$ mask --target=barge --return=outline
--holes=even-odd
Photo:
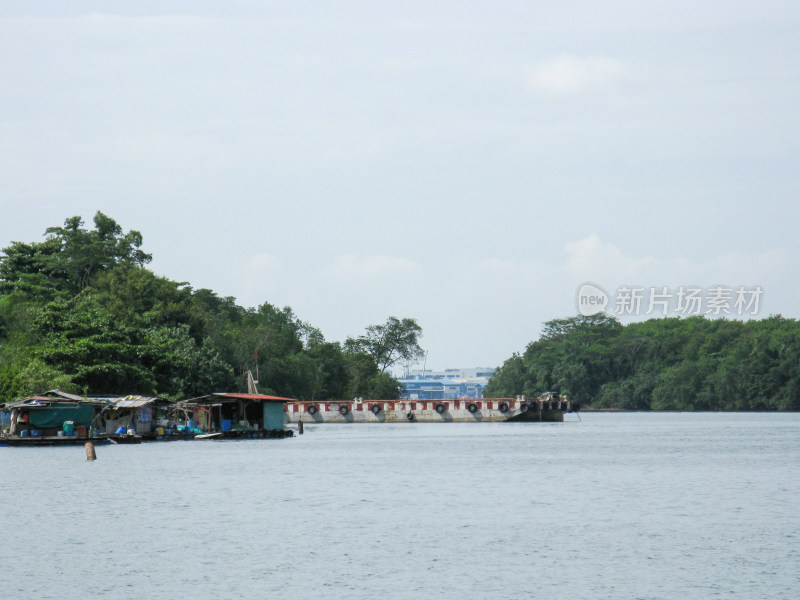
[[[412,400],[408,399],[394,400],[365,400],[358,398],[351,401],[328,401],[324,402],[290,401],[284,407],[286,424],[307,423],[385,423],[414,422],[427,423],[450,422],[563,422],[565,412],[577,411],[578,407],[565,396],[548,393],[540,397],[527,399],[523,395],[513,398]]]

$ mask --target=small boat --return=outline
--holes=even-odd
[[[212,439],[217,437],[221,437],[223,434],[220,432],[214,432],[216,433],[212,433],[200,434],[196,435],[194,439],[198,440],[207,439]]]

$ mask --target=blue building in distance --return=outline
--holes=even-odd
[[[471,369],[447,369],[443,371],[426,371],[418,370],[412,371],[398,380],[404,388],[400,398],[415,400],[431,400],[451,398],[462,398],[477,399],[482,398],[483,391],[494,372],[495,368],[475,368]]]

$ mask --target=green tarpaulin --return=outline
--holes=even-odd
[[[43,409],[29,410],[29,422],[32,426],[41,427],[61,427],[65,421],[71,421],[77,426],[90,426],[94,413],[94,407],[90,405],[85,406],[71,407],[51,407]]]
[[[263,402],[263,428],[266,430],[282,430],[284,427],[284,413],[283,404],[279,402]]]

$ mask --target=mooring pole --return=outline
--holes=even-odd
[[[302,420],[300,420],[298,422],[298,430],[301,435],[304,433],[303,428],[303,424]],[[302,419],[302,417],[300,418]]]
[[[96,455],[94,446],[93,442],[87,442],[85,445],[87,460],[96,460]]]

